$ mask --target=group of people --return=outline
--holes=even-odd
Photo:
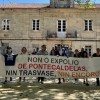
[[[84,58],[88,58],[89,56],[89,55],[84,48],[81,48],[80,52],[78,49],[75,49],[75,51],[72,51],[72,49],[67,47],[61,48],[61,46],[58,46],[54,48],[55,47],[53,47],[50,53],[50,55],[58,56],[56,55],[63,56],[71,57]],[[96,53],[95,53],[90,57],[100,57],[100,48],[96,48]],[[87,85],[85,86],[89,86],[88,79],[86,78],[87,79],[82,79],[84,80],[83,83]],[[100,84],[99,78],[96,78],[96,83],[98,87]],[[58,83],[60,84],[61,83],[61,79],[59,78],[58,80],[60,81]],[[76,77],[75,79],[76,83],[78,80]],[[65,81],[63,77],[63,83]]]
[[[40,51],[39,49],[35,50],[35,48],[31,54],[34,55],[44,55],[59,56],[64,56],[71,57],[84,58],[88,58],[89,57],[88,54],[84,48],[81,48],[80,52],[78,49],[75,49],[75,51],[72,51],[72,49],[67,47],[61,47],[60,45],[53,47],[52,48],[50,52],[50,54],[47,50],[46,45],[42,45]],[[17,55],[14,55],[12,51],[12,48],[11,47],[7,47],[7,51],[5,55],[4,54],[5,60],[8,60],[8,66],[12,64],[13,63],[14,65],[15,60]],[[29,54],[26,47],[22,47],[20,55],[21,54],[22,55]],[[92,57],[100,57],[100,48],[97,48],[96,51],[97,52],[93,54]],[[45,77],[38,77],[38,82],[42,84],[43,84],[44,78]],[[87,85],[88,86],[89,85],[88,80],[86,77],[84,80],[83,78],[83,83]],[[96,78],[96,83],[98,87],[100,84],[99,78]],[[61,82],[61,78],[58,78],[58,84],[62,83]],[[19,77],[19,82],[21,82],[22,81],[22,77]],[[5,82],[7,82],[7,77],[5,77]],[[79,79],[75,78],[75,82],[79,81],[77,80]],[[12,81],[12,77],[10,77],[10,81]],[[24,76],[23,80],[24,82],[25,81],[25,77]],[[63,77],[63,82],[65,82],[65,80]]]

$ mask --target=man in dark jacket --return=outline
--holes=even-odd
[[[88,58],[88,53],[83,49],[85,48],[81,48],[81,52],[79,52],[79,58]],[[89,78],[84,78],[83,84],[86,84],[86,86],[89,86],[88,79]]]
[[[97,48],[96,51],[97,52],[93,54],[92,57],[100,57],[100,48]],[[97,87],[98,85],[99,87],[100,83],[99,78],[96,78]]]
[[[81,48],[81,52],[79,52],[79,56],[80,58],[84,58],[84,54],[88,54],[87,53],[84,49],[85,48]]]

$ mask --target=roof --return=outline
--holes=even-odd
[[[8,9],[13,8],[17,9],[15,8],[19,9],[21,8],[22,9],[30,8],[28,9],[35,8],[45,8],[49,7],[49,4],[2,4],[4,5],[0,5],[0,9],[6,9],[7,8]],[[96,8],[100,8],[100,4],[96,4]],[[75,8],[78,8],[77,4],[76,6],[75,4]]]
[[[49,6],[49,4],[2,4],[4,5],[0,5],[0,9],[3,8],[20,8],[24,9],[29,8],[44,8]]]

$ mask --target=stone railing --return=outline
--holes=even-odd
[[[76,33],[67,33],[65,38],[77,38],[78,36],[78,34]],[[47,38],[58,38],[60,37],[57,37],[57,33],[48,33],[47,31]]]
[[[47,38],[57,38],[57,33],[53,32],[47,31]]]

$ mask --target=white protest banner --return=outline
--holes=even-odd
[[[92,77],[90,78],[95,77],[100,77],[100,59],[99,57],[95,58],[77,58],[69,57],[71,58],[64,57],[58,56],[60,57],[45,55],[46,56],[40,55],[18,55],[16,58],[16,62],[15,66],[5,66],[4,56],[0,56],[0,76],[4,76],[11,77],[9,76],[15,77],[19,76],[24,77],[34,77],[32,76],[40,77],[38,76],[45,77],[51,77],[56,78],[60,77],[69,78],[79,78]]]

